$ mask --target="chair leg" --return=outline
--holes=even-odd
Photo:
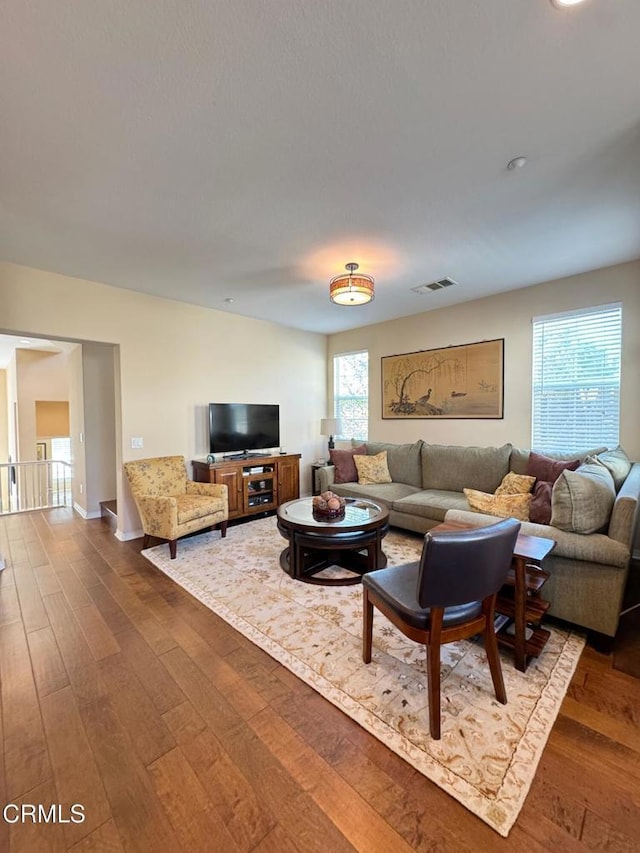
[[[144,535],[143,542],[143,549],[145,549],[149,546],[150,538],[151,538],[149,534],[145,533]]]
[[[440,643],[443,614],[443,609],[433,607],[430,613],[430,641],[426,648],[427,655],[427,672],[430,734],[433,739],[441,739],[441,693],[440,678],[441,672]]]
[[[227,523],[228,525],[227,519],[219,523],[219,528],[221,532],[221,538],[225,538],[226,537],[227,529]]]
[[[177,544],[177,540],[173,539],[175,540],[169,540],[170,558],[175,560],[176,556]]]
[[[371,662],[372,656],[372,640],[373,618],[373,606],[370,600],[366,586],[363,590],[363,661],[367,664]]]
[[[500,659],[497,640],[494,627],[494,607],[490,605],[485,609],[485,616],[486,620],[483,635],[485,650],[490,670],[496,697],[501,704],[507,704],[507,699]]]

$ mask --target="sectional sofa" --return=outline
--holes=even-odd
[[[506,444],[500,447],[469,447],[429,444],[420,440],[411,444],[366,443],[366,455],[375,456],[385,451],[390,482],[367,483],[335,482],[335,467],[330,465],[317,471],[321,491],[331,490],[343,496],[368,498],[389,507],[391,525],[421,534],[443,521],[457,521],[478,526],[493,523],[497,516],[472,512],[464,488],[492,495],[508,473],[526,474],[531,452]],[[594,532],[574,532],[594,508],[589,493],[584,499],[584,514],[577,501],[566,513],[561,527],[523,520],[521,532],[556,540],[555,548],[543,565],[551,574],[544,588],[544,597],[550,601],[549,615],[613,637],[616,632],[632,554],[640,490],[640,463],[629,463],[629,471],[617,479],[605,523]],[[583,465],[574,473],[565,477],[571,490],[573,484],[585,482],[590,469],[601,463],[598,456],[606,447],[574,455]],[[553,487],[554,510],[557,498],[560,519],[560,484]]]

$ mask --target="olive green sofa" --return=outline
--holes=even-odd
[[[369,498],[389,508],[391,525],[421,534],[445,520],[477,525],[493,523],[496,517],[472,512],[462,489],[469,488],[492,494],[508,472],[525,473],[529,451],[506,444],[500,447],[470,447],[430,444],[419,440],[411,444],[366,443],[368,456],[385,450],[392,482],[367,485],[351,482],[338,484],[334,483],[334,468],[330,465],[317,471],[321,491],[332,490],[342,496]],[[640,492],[640,463],[633,463],[631,469],[617,491],[608,522],[599,532],[586,534],[571,532],[547,525],[523,521],[522,532],[555,540],[556,546],[544,565],[551,575],[544,588],[544,597],[550,601],[549,614],[577,625],[611,636],[616,634],[633,549]],[[556,458],[584,458],[605,448],[572,455],[556,455]]]

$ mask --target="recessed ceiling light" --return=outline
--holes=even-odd
[[[507,165],[507,170],[514,170],[519,169],[525,166],[527,162],[527,158],[523,156],[519,156],[512,159]]]
[[[557,8],[564,8],[574,6],[584,2],[584,0],[551,0],[551,4]]]
[[[234,299],[230,297],[226,297],[224,301],[227,303],[233,303],[234,301]]]

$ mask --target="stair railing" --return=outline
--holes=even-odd
[[[20,462],[0,463],[0,514],[5,514],[63,506],[72,506],[72,468],[68,462],[57,460],[43,460]]]

